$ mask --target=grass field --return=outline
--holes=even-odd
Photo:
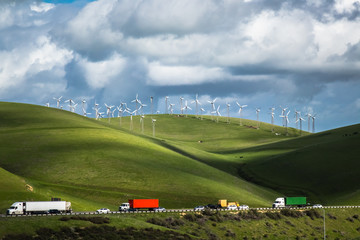
[[[134,131],[130,131],[130,117],[123,117],[121,127],[119,118],[95,120],[57,109],[25,104],[11,103],[0,103],[0,179],[4,179],[0,184],[0,211],[4,212],[12,202],[24,200],[46,200],[52,197],[59,197],[71,202],[75,211],[90,210],[105,207],[115,210],[121,202],[125,202],[130,198],[160,198],[160,204],[168,208],[193,207],[200,204],[215,203],[219,199],[235,200],[251,206],[269,206],[276,197],[284,195],[307,195],[311,201],[329,204],[360,204],[360,194],[357,183],[359,170],[357,161],[359,140],[359,125],[338,129],[316,134],[310,134],[291,128],[285,128],[260,122],[260,129],[256,129],[258,122],[242,119],[243,126],[239,126],[239,119],[232,117],[229,124],[223,116],[218,123],[206,115],[202,121],[191,114],[187,117],[175,115],[146,115],[144,125],[144,132],[142,134],[139,115],[133,118]],[[156,118],[156,137],[152,137],[151,118]],[[272,133],[272,127],[278,135]]]

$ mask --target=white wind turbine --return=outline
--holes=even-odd
[[[50,103],[49,101],[46,103],[45,104],[46,107],[50,107]]]
[[[102,119],[102,114],[103,116],[104,112],[97,112],[96,120],[100,119],[101,117]]]
[[[141,129],[141,133],[144,134],[144,120],[145,116],[143,115],[141,115],[140,119]]]
[[[138,110],[141,115],[143,115],[143,107],[148,106],[146,104],[142,104],[142,103],[143,102],[139,101],[140,106]]]
[[[316,115],[318,114],[315,114],[311,116],[312,120],[312,133],[315,133],[315,123]]]
[[[130,129],[132,132],[133,128],[133,115],[135,114],[136,115],[137,110],[132,111],[134,112],[129,112],[130,116]]]
[[[75,103],[77,104],[71,105],[73,106],[69,105],[70,109],[71,112],[75,112],[76,108],[76,106],[79,104]]]
[[[150,96],[151,110],[151,114],[153,114],[153,96]]]
[[[220,111],[220,106],[219,104],[217,110],[216,110],[211,113],[215,113],[217,115],[216,120],[217,123],[218,121],[218,117],[221,116]]]
[[[239,112],[238,110],[240,117],[240,122],[239,123],[241,127],[242,125],[242,112],[243,108],[247,107],[247,105],[241,105],[237,102],[236,102],[239,108]]]
[[[170,113],[172,116],[173,113],[173,109],[174,111],[173,107],[175,106],[175,104],[171,104],[170,102],[169,107]]]
[[[259,120],[259,116],[260,108],[256,108],[257,120],[257,128],[259,129],[260,124]]]
[[[165,114],[168,114],[168,101],[169,97],[167,95],[165,98]]]
[[[84,99],[82,99],[82,107],[83,115],[86,117],[87,114],[90,114],[88,113],[86,113],[85,103],[86,105],[86,100]]]
[[[298,119],[301,113],[299,110],[298,112],[295,108],[295,117],[296,129],[298,129],[298,121],[299,123]]]
[[[201,120],[203,120],[203,112],[205,112],[204,108],[200,108],[201,114]]]
[[[198,106],[201,105],[200,101],[198,99],[198,94],[196,94],[196,96],[195,100],[190,103],[195,103],[196,105],[196,118],[198,118]]]
[[[156,119],[152,119],[152,123],[153,133],[153,137],[155,137],[155,127]]]
[[[136,109],[138,109],[138,103],[141,103],[139,99],[138,98],[138,94],[136,94],[136,98],[130,102],[135,102],[136,106]],[[136,111],[135,114],[136,116]]]
[[[211,101],[207,101],[211,104],[212,108],[212,110],[211,115],[212,113],[211,118],[213,121],[213,113],[216,112],[215,109],[215,105],[214,104],[217,99],[216,97],[215,99]]]
[[[306,120],[302,118],[300,114],[299,113],[299,117],[296,121],[296,122],[300,122],[300,135],[302,135],[302,121],[304,121]]]
[[[284,119],[286,131],[286,135],[288,135],[288,122],[289,124],[288,116],[290,112],[290,109],[286,115],[284,114],[285,115],[280,115],[280,117],[282,117]]]
[[[231,105],[228,103],[226,103],[227,109],[227,122],[229,125],[230,121],[230,113],[229,109]]]
[[[57,104],[57,108],[61,107],[60,106],[60,102],[62,98],[62,96],[58,98],[55,97],[52,99],[56,100]]]
[[[183,102],[184,98],[182,97],[180,97],[180,105],[181,115],[183,115]]]
[[[123,109],[122,108],[122,104],[119,105],[121,106],[117,106],[118,114],[119,121],[119,125],[121,128],[122,119]]]
[[[282,108],[280,105],[280,107],[282,111],[281,116],[285,116],[285,111],[286,113],[287,108]],[[285,122],[285,118],[283,118],[283,125],[284,127],[286,123]]]
[[[109,124],[110,122],[111,117],[112,113],[112,110],[111,109],[115,106],[110,105],[112,106],[108,106],[105,102],[105,105],[107,109],[106,115],[107,113]]]
[[[271,113],[270,112],[271,116],[271,120],[272,128],[272,132],[274,132],[274,118],[275,112],[274,114],[275,109],[273,106],[271,109],[270,107]]]
[[[310,132],[310,127],[311,119],[312,115],[309,113],[306,114],[306,115],[308,118],[308,132]]]
[[[187,118],[187,111],[188,109],[193,110],[187,105],[187,101],[185,101],[185,105],[183,109],[185,109],[185,114]]]
[[[73,109],[72,104],[76,104],[75,103],[72,99],[69,99],[64,102],[69,102],[69,110],[72,111],[73,111]]]

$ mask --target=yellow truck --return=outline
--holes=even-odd
[[[239,203],[235,201],[230,202],[230,201],[225,200],[227,199],[223,199],[218,201],[218,205],[223,208],[226,208],[231,205],[237,205],[235,206],[239,207]]]

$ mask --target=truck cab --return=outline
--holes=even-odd
[[[119,207],[119,211],[128,211],[130,208],[130,204],[128,203],[122,203]]]
[[[24,209],[23,209],[24,207],[23,202],[17,202],[13,203],[7,211],[7,215],[22,214],[24,213]]]
[[[273,204],[273,208],[280,208],[285,207],[285,198],[281,197],[280,198],[276,198],[276,199]]]

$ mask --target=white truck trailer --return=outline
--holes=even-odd
[[[31,214],[36,214],[54,212],[65,213],[69,213],[72,211],[71,206],[71,202],[61,201],[31,201],[27,202],[17,202],[13,203],[9,209],[7,210],[7,214],[10,215]]]

